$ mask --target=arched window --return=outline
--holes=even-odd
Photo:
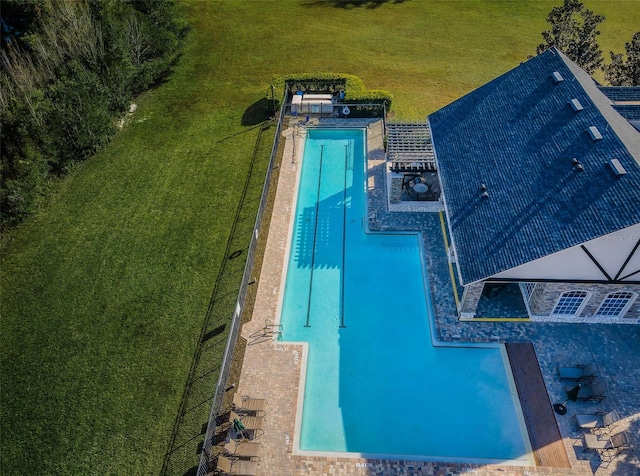
[[[637,295],[635,293],[627,292],[615,292],[607,295],[600,306],[594,317],[621,317],[625,311],[626,312]]]
[[[578,315],[582,308],[586,302],[589,293],[582,291],[569,291],[562,294],[558,300],[552,314],[554,316],[572,317]]]

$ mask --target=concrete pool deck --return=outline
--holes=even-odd
[[[637,474],[640,470],[640,403],[635,396],[640,386],[640,325],[597,325],[591,324],[458,322],[455,312],[455,301],[438,213],[389,213],[386,205],[385,162],[382,121],[355,120],[350,122],[368,128],[368,207],[376,216],[369,222],[373,229],[422,230],[439,341],[468,342],[533,342],[550,399],[554,402],[564,402],[562,383],[554,376],[557,364],[597,361],[609,388],[608,396],[600,404],[568,402],[568,414],[556,418],[572,468],[529,467],[498,465],[482,465],[299,455],[293,454],[299,399],[300,378],[305,361],[305,349],[303,345],[272,340],[264,329],[266,324],[278,321],[279,298],[283,283],[282,271],[288,258],[287,251],[302,144],[301,129],[292,125],[284,133],[286,140],[274,206],[252,319],[242,327],[242,335],[248,342],[237,393],[268,400],[265,433],[257,439],[263,446],[257,475],[282,476],[302,475],[438,475],[461,474],[498,475],[572,475],[595,474],[599,476]],[[635,449],[623,453],[606,467],[598,464],[597,456],[582,452],[575,442],[577,434],[570,415],[617,408],[624,419],[615,430],[628,429]],[[326,120],[327,126],[335,125],[336,121]]]

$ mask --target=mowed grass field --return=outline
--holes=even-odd
[[[394,95],[393,115],[405,119],[419,119],[519,64],[536,51],[548,11],[561,1],[445,1],[409,0],[402,3],[388,2],[374,8],[342,8],[331,0],[221,1],[190,0],[183,3],[193,28],[181,59],[166,83],[136,99],[137,109],[109,146],[57,183],[39,213],[4,237],[1,250],[0,395],[1,428],[0,473],[10,475],[148,475],[160,472],[193,357],[249,167],[258,130],[242,123],[246,109],[265,96],[272,82],[283,74],[319,71],[345,72],[360,76],[368,87],[390,90]],[[640,1],[585,1],[587,6],[606,17],[599,42],[605,51],[621,51],[638,27]]]

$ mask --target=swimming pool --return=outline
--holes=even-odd
[[[530,451],[516,394],[505,366],[504,352],[501,346],[473,347],[441,347],[432,345],[430,322],[432,309],[421,252],[421,235],[414,233],[366,233],[365,212],[366,194],[365,165],[366,129],[309,129],[305,142],[281,313],[284,341],[308,342],[308,355],[297,452],[350,453],[360,456],[456,461],[530,463]]]

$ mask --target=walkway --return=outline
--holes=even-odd
[[[370,223],[373,227],[423,231],[425,258],[429,273],[439,339],[450,341],[533,342],[552,402],[562,401],[562,385],[555,376],[555,365],[597,359],[609,383],[610,396],[599,405],[570,403],[568,414],[557,420],[571,468],[460,465],[448,463],[429,463],[410,461],[371,460],[351,458],[327,458],[292,455],[297,413],[300,409],[299,391],[301,370],[305,364],[305,348],[301,345],[267,340],[247,346],[240,382],[234,382],[240,394],[265,398],[269,401],[264,435],[258,439],[264,445],[258,476],[335,475],[387,476],[476,474],[481,476],[540,475],[581,475],[614,476],[637,475],[640,470],[638,452],[630,452],[619,457],[607,468],[598,465],[594,457],[574,448],[573,439],[577,434],[570,420],[571,413],[614,407],[626,418],[620,428],[630,428],[639,448],[640,402],[635,398],[640,381],[640,326],[581,325],[542,323],[531,324],[458,322],[455,313],[455,304],[438,213],[389,213],[386,204],[386,168],[381,122],[369,123],[369,197]],[[287,138],[263,267],[260,275],[253,320],[243,326],[242,336],[250,342],[249,336],[263,327],[266,319],[277,320],[279,295],[283,284],[282,270],[287,258],[287,241],[294,204],[293,200],[302,145],[300,135],[293,141],[294,127],[284,132]],[[293,150],[294,141],[298,150]]]
[[[535,459],[537,465],[541,466],[567,468],[571,468],[554,416],[535,352],[532,344],[506,344],[506,348],[519,397]]]

